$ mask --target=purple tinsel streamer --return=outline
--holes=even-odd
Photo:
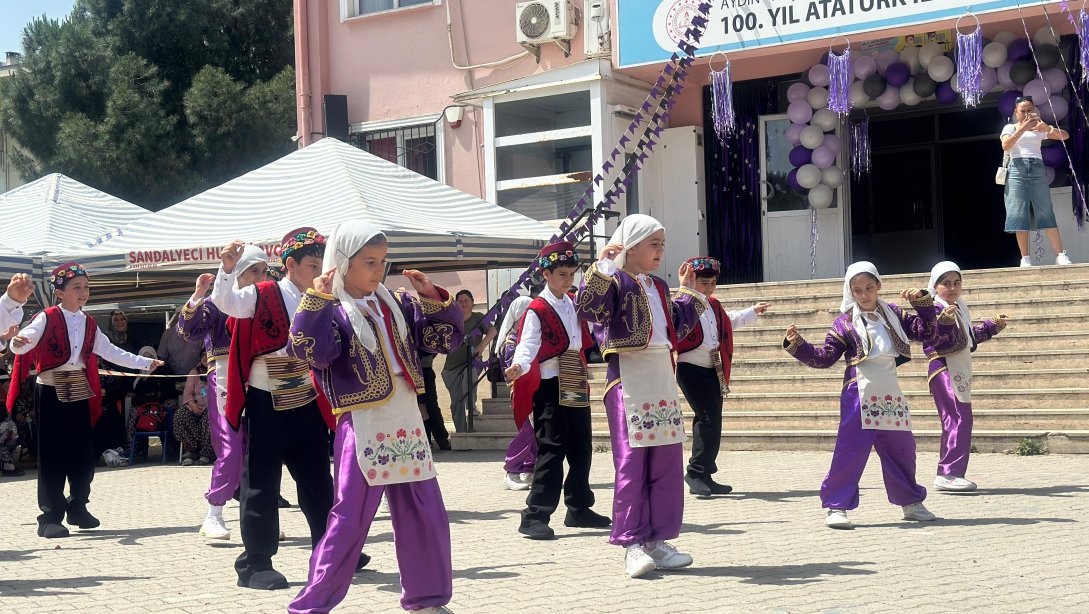
[[[851,153],[851,166],[856,178],[860,178],[865,173],[869,173],[871,169],[871,150],[869,132],[869,122],[868,118],[864,118],[859,121],[850,125]]]
[[[961,92],[965,102],[966,107],[975,107],[980,101],[984,93],[982,89],[982,30],[978,26],[970,35],[964,35],[957,31],[957,75]]]
[[[720,142],[724,143],[727,136],[736,130],[736,120],[734,109],[732,92],[733,88],[730,63],[727,61],[722,71],[711,71],[710,78],[712,89],[712,110],[714,130]]]
[[[830,52],[828,62],[828,108],[832,111],[841,115],[847,115],[850,110],[850,101],[849,90],[853,75],[850,50],[848,46],[841,55],[836,55]]]
[[[1077,29],[1079,45],[1079,55],[1082,68],[1082,81],[1089,84],[1089,17],[1084,10],[1079,12],[1079,19],[1080,23]]]
[[[811,206],[811,279],[814,279],[816,275],[817,263],[817,246],[819,239],[817,216],[817,210]]]

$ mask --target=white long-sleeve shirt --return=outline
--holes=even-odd
[[[237,270],[229,274],[224,272],[221,265],[218,271],[210,298],[213,303],[220,311],[229,316],[241,319],[253,318],[255,314],[258,294],[256,284],[239,289],[236,284],[236,276],[241,271]],[[288,314],[289,322],[293,322],[296,311],[301,301],[302,293],[287,277],[277,282]],[[268,374],[265,356],[255,357],[251,366],[249,384],[261,389],[267,389]],[[287,356],[286,345],[270,354],[276,356]]]
[[[356,305],[365,313],[369,314],[377,329],[383,351],[388,358],[388,362],[392,373],[395,377],[403,372],[395,350],[392,344],[392,337],[381,311],[380,300],[375,293],[367,297],[355,299]]]
[[[663,307],[663,298],[653,281],[651,276],[646,274],[640,274],[635,276],[637,280],[642,286],[647,295],[652,318],[652,330],[648,348],[660,347],[672,348],[668,331],[667,316]],[[613,277],[618,270],[614,261],[606,259],[596,262],[597,271],[608,277]]]
[[[534,311],[528,309],[525,314],[522,332],[511,363],[519,366],[523,373],[528,372],[541,347],[542,324]],[[540,295],[557,313],[567,332],[569,344],[568,351],[580,351],[582,347],[582,335],[574,305],[569,296],[556,297],[547,286]],[[555,357],[540,364],[541,380],[559,377],[559,358]]]
[[[718,334],[718,328],[714,313],[707,298],[701,295],[699,297],[705,308],[701,315],[700,322],[703,332],[703,339],[701,345],[690,351],[678,355],[677,361],[687,363],[706,368],[714,367],[710,353],[719,347],[720,341]],[[739,311],[729,311],[725,313],[730,319],[733,330],[756,323],[758,317],[755,310],[751,308]]]
[[[78,370],[86,367],[82,354],[88,317],[83,311],[70,312],[62,307],[61,311],[65,319],[71,352],[68,361],[57,370]],[[153,359],[132,354],[114,345],[99,328],[95,336],[93,353],[112,363],[133,369],[145,370],[151,367]],[[19,335],[28,339],[28,343],[19,348],[12,347],[14,354],[26,354],[36,347],[43,337],[46,329],[46,317],[44,312],[38,314],[27,326],[20,331]],[[47,371],[38,375],[38,383],[53,385],[52,371]]]
[[[867,357],[872,358],[883,356],[898,357],[899,353],[894,347],[888,327],[876,312],[863,312],[863,317],[871,342],[871,346]]]
[[[18,303],[5,292],[0,299],[0,333],[5,332],[11,327],[21,323],[23,315],[23,307],[25,303]],[[6,342],[0,340],[0,352],[4,351],[7,346]]]

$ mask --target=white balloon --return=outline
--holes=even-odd
[[[954,72],[950,79],[950,84],[953,90],[957,93],[961,93],[961,89],[960,87],[958,73]]]
[[[923,99],[915,93],[913,86],[914,79],[910,79],[909,82],[900,88],[900,100],[902,104],[909,106],[914,106],[920,103]]]
[[[849,98],[852,108],[858,108],[863,106],[869,102],[870,98],[866,93],[863,86],[863,81],[855,81],[850,85]]]
[[[836,166],[832,166],[822,171],[822,184],[832,189],[836,189],[842,185],[844,178],[842,169]]]
[[[810,125],[803,128],[800,138],[800,143],[805,147],[811,150],[818,148],[823,144],[824,132],[820,127],[814,125]]]
[[[834,112],[826,108],[820,109],[815,112],[811,121],[811,125],[818,127],[824,132],[829,132],[834,130],[839,121],[838,115]]]
[[[833,201],[834,195],[831,188],[823,184],[819,184],[810,190],[808,194],[808,200],[811,206],[816,209],[824,209],[830,207]]]
[[[828,106],[828,90],[823,87],[814,87],[807,93],[807,101],[813,109],[820,109]]]
[[[1007,56],[1007,46],[999,41],[994,41],[984,46],[982,56],[983,62],[987,67],[997,68],[1006,62]]]
[[[1058,41],[1050,26],[1043,26],[1034,33],[1033,42],[1036,45],[1041,45],[1048,44],[1057,45]]]
[[[793,102],[801,100],[805,100],[810,88],[809,86],[801,82],[797,82],[790,86],[787,91],[787,98],[789,102]]]
[[[941,55],[932,59],[927,68],[928,75],[936,82],[941,83],[951,78],[955,70],[955,66],[953,60],[943,55]]]
[[[820,184],[822,177],[821,170],[815,165],[809,163],[798,168],[796,175],[796,179],[799,185],[806,189],[810,189],[814,188]]]
[[[925,44],[919,51],[919,61],[923,69],[929,68],[930,62],[944,53],[942,46],[938,43],[933,41]]]
[[[992,40],[996,42],[1000,42],[1008,47],[1008,45],[1019,37],[1019,36],[1009,31],[1003,31],[994,36]]]
[[[920,52],[919,48],[912,46],[906,46],[900,53],[900,61],[908,65],[911,73],[914,74],[920,72],[921,67],[920,56]]]

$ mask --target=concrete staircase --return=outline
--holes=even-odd
[[[1009,327],[993,340],[981,345],[974,355],[974,446],[983,453],[1014,448],[1024,437],[1042,441],[1055,453],[1089,453],[1089,264],[1062,267],[1012,268],[965,272],[965,298],[976,321],[1000,312],[1010,315]],[[770,311],[754,326],[736,331],[732,391],[724,405],[723,450],[832,450],[837,427],[844,361],[825,371],[804,367],[781,349],[785,327],[794,323],[809,342],[820,343],[839,310],[842,280],[807,281],[721,286],[716,294],[727,309],[741,309],[761,299],[774,303]],[[901,384],[908,397],[916,426],[915,435],[921,449],[937,450],[940,423],[926,383],[927,364],[920,345],[913,342],[913,361],[900,367]],[[515,432],[508,398],[483,400],[483,415],[475,420],[475,432],[455,435],[454,446],[459,449],[504,449]],[[595,443],[608,443],[608,426],[602,401],[605,365],[590,365]],[[927,274],[887,276],[882,297],[897,304],[899,290],[910,287],[926,287]]]

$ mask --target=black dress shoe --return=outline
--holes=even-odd
[[[355,571],[358,572],[362,571],[369,563],[371,561],[371,557],[365,553],[361,553]]]
[[[25,470],[17,467],[10,470],[4,469],[0,471],[4,477],[16,477],[25,475]]]
[[[288,583],[285,577],[273,568],[239,576],[238,586],[258,590],[280,590],[288,588]]]
[[[42,537],[50,539],[62,538],[69,537],[70,534],[67,528],[59,524],[47,523],[45,524],[39,524],[37,533],[39,537]]]
[[[606,528],[612,525],[611,519],[595,512],[589,508],[581,509],[569,509],[565,518],[564,523],[565,527],[580,528]]]
[[[690,494],[700,497],[707,497],[712,495],[712,491],[710,487],[703,479],[686,475],[684,479],[685,483],[688,485]]]
[[[436,443],[440,451],[452,451],[452,446],[449,440],[445,440],[439,441],[437,439]]]
[[[286,500],[283,496],[278,496],[278,508],[288,508],[292,507],[291,503]]]
[[[518,527],[518,532],[524,535],[529,539],[536,540],[547,540],[554,539],[555,533],[553,529],[546,524],[541,522],[534,521],[527,523],[523,523]]]
[[[93,529],[100,526],[100,521],[88,512],[85,507],[79,507],[68,510],[66,516],[66,522],[70,525],[76,526],[80,529]]]
[[[728,485],[716,483],[709,477],[704,480],[713,495],[721,495],[730,494],[732,491],[732,487]]]

